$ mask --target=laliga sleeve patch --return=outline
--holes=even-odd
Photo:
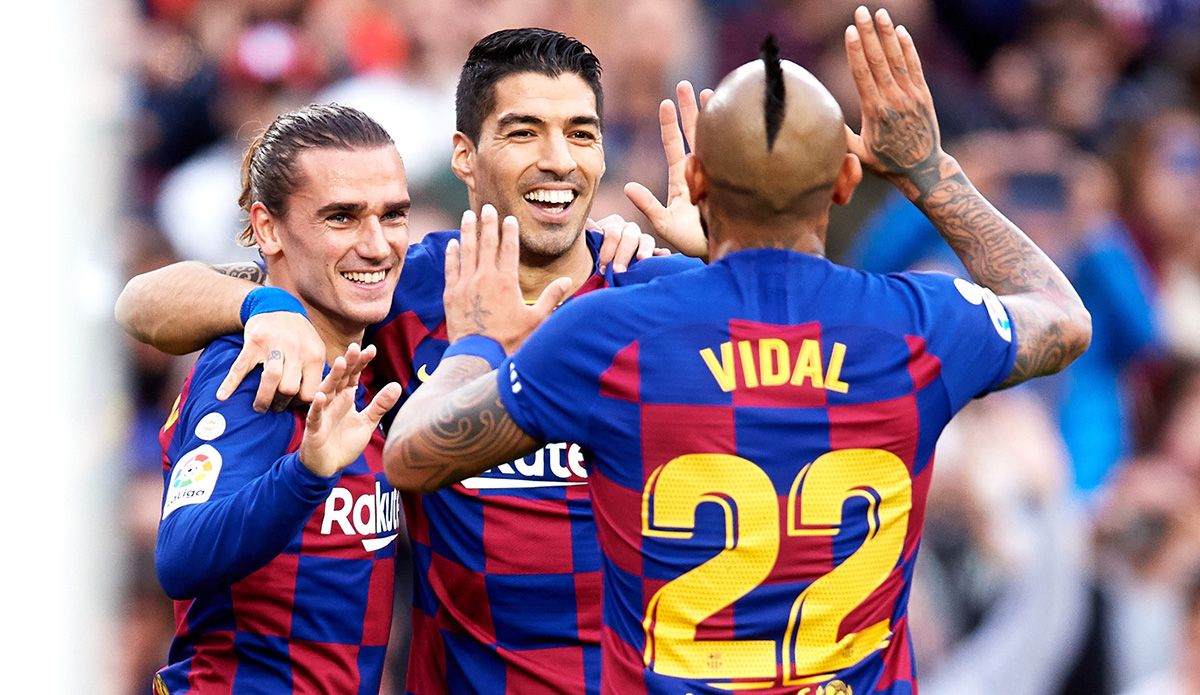
[[[173,467],[169,482],[162,516],[164,520],[175,510],[186,505],[202,503],[208,500],[211,496],[221,469],[222,461],[221,456],[215,448],[205,444],[183,455]]]
[[[211,441],[223,434],[226,428],[226,420],[223,415],[217,412],[213,412],[204,416],[198,423],[195,429],[195,436],[204,441]]]
[[[954,278],[954,284],[962,296],[970,303],[974,305],[983,304],[987,310],[993,328],[1004,341],[1011,342],[1012,338],[1012,329],[1011,322],[1006,309],[1002,302],[991,290],[959,278]]]

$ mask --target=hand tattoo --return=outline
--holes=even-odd
[[[471,308],[467,313],[467,317],[472,321],[477,332],[481,334],[487,334],[486,318],[490,316],[491,312],[484,308],[483,309],[481,296],[477,295],[472,300],[472,304]]]

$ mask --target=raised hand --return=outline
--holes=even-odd
[[[280,411],[288,407],[295,397],[304,402],[311,402],[320,384],[325,360],[325,345],[308,319],[301,314],[279,311],[252,316],[246,323],[244,345],[217,392],[217,400],[224,400],[232,395],[245,376],[259,364],[263,364],[263,374],[253,405],[255,411],[264,412],[269,408]]]
[[[668,99],[661,102],[659,108],[660,133],[668,167],[668,185],[666,206],[662,204],[646,186],[636,182],[627,183],[624,190],[627,197],[650,221],[656,234],[686,255],[703,258],[708,254],[707,241],[701,228],[698,208],[692,204],[685,176],[687,145],[694,145],[696,125],[699,111],[712,95],[712,89],[702,90],[698,104],[692,84],[683,80],[676,87],[677,114],[676,103]]]
[[[597,221],[588,218],[586,226],[601,233],[603,237],[602,245],[598,253],[598,259],[601,273],[610,262],[615,273],[625,272],[633,259],[641,260],[656,255],[669,255],[670,250],[656,247],[656,241],[654,237],[641,231],[640,227],[634,222],[628,221],[616,214],[611,214]]]
[[[862,115],[861,136],[847,128],[848,149],[859,158],[864,167],[888,179],[911,199],[915,199],[922,180],[935,176],[946,155],[941,148],[940,135],[933,103],[912,38],[903,26],[895,27],[886,9],[877,10],[873,19],[866,7],[860,5],[855,11],[854,24],[845,31],[845,47],[851,71],[860,99]]]
[[[384,415],[395,406],[402,392],[401,387],[395,383],[388,383],[362,411],[356,409],[355,399],[362,371],[375,355],[374,345],[360,351],[358,344],[351,344],[344,355],[336,358],[328,374],[321,382],[313,398],[306,421],[304,434],[299,450],[299,458],[306,467],[317,475],[329,476],[352,464],[363,452]]]
[[[560,277],[547,286],[532,306],[526,305],[520,288],[518,272],[519,231],[516,219],[508,215],[501,224],[494,206],[484,205],[478,218],[472,211],[465,212],[462,219],[460,243],[452,240],[447,246],[445,268],[446,289],[444,295],[448,336],[451,341],[472,334],[485,335],[498,341],[510,355],[524,340],[571,292],[571,278]]]

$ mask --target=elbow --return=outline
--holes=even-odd
[[[162,552],[161,547],[156,556],[156,571],[159,581],[165,592],[171,599],[179,601],[189,600],[196,597],[199,592],[199,585],[197,581],[197,568],[184,561],[172,558]]]
[[[119,326],[135,339],[144,343],[149,342],[149,335],[143,328],[137,309],[139,302],[139,297],[143,294],[146,282],[145,275],[138,275],[128,281],[117,299],[114,309],[114,317]]]
[[[1067,316],[1062,330],[1066,355],[1064,367],[1079,358],[1089,348],[1092,337],[1092,321],[1091,314],[1080,301],[1076,306],[1071,307],[1067,312]]]

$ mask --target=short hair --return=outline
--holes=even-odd
[[[560,32],[539,28],[520,28],[497,31],[478,41],[471,50],[460,74],[456,92],[456,128],[477,144],[485,117],[492,111],[496,104],[495,84],[506,76],[524,72],[534,72],[554,78],[564,73],[577,74],[592,90],[595,98],[597,115],[603,123],[603,95],[600,61],[585,44]]]
[[[306,150],[328,148],[346,150],[394,145],[392,138],[382,126],[358,109],[333,103],[313,104],[280,115],[250,143],[243,157],[241,174],[242,188],[238,201],[240,207],[248,213],[254,202],[261,202],[273,215],[286,216],[288,198],[304,185],[303,172],[295,166],[299,155]],[[249,247],[256,245],[249,220],[237,239],[240,246]]]

